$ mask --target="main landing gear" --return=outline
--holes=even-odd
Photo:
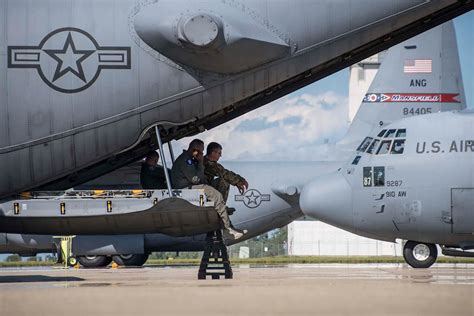
[[[130,267],[132,266],[136,267],[140,267],[143,266],[148,259],[149,255],[150,254],[146,253],[144,254],[138,254],[120,255],[116,255],[112,257],[113,261],[120,266]]]
[[[140,267],[144,265],[150,255],[147,253],[145,254],[132,254],[124,255],[104,256],[97,255],[91,256],[77,256],[76,258],[79,263],[85,268],[99,268],[108,266],[113,260],[117,265],[127,267]]]
[[[85,268],[95,268],[104,267],[108,266],[111,262],[112,260],[110,257],[106,256],[77,256],[77,261]]]
[[[411,267],[416,268],[428,268],[435,262],[437,258],[438,252],[437,248],[435,244],[425,243],[413,241],[407,241],[404,247],[403,254],[405,260]]]

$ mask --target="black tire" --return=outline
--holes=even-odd
[[[144,265],[144,263],[148,260],[149,254],[134,254],[132,255],[116,255],[112,257],[113,261],[120,266],[135,266],[139,267]]]
[[[436,261],[438,252],[435,244],[417,242],[415,241],[407,241],[404,247],[403,255],[405,260],[411,267],[416,268],[428,268],[432,266]]]
[[[94,268],[105,267],[110,264],[112,260],[110,257],[104,256],[77,256],[77,259],[82,266],[86,268]]]
[[[68,266],[72,267],[76,266],[77,262],[78,262],[77,258],[73,257],[70,257],[68,261]]]

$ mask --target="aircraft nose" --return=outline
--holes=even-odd
[[[352,191],[350,185],[341,173],[334,173],[320,177],[305,185],[300,196],[300,206],[304,214],[332,225],[343,227],[352,225]]]

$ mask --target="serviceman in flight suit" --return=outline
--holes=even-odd
[[[164,189],[167,187],[166,180],[163,169],[158,166],[159,154],[155,151],[150,151],[147,155],[144,162],[142,163],[140,175],[140,181],[143,189]]]
[[[189,145],[188,149],[183,151],[183,153],[175,160],[171,172],[171,179],[173,184],[173,188],[180,189],[186,188],[199,189],[203,189],[207,197],[214,202],[214,205],[226,231],[235,239],[242,237],[245,232],[242,232],[232,227],[232,226],[222,194],[212,187],[206,184],[206,179],[204,173],[203,153],[204,149],[204,141],[195,138]]]
[[[221,193],[225,201],[227,201],[230,185],[236,186],[241,194],[244,194],[248,187],[248,183],[245,178],[231,171],[226,169],[218,162],[222,155],[222,146],[215,142],[211,142],[207,147],[206,155],[204,158],[205,175],[207,180],[207,183],[213,187]]]

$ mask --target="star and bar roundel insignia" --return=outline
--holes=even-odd
[[[258,190],[254,189],[251,189],[246,191],[243,195],[235,195],[235,201],[238,202],[243,202],[246,207],[251,208],[256,208],[261,205],[262,202],[265,202],[270,201],[271,197],[270,194],[261,194]]]
[[[62,93],[77,93],[90,87],[98,78],[103,69],[131,69],[131,47],[124,47],[100,46],[96,40],[88,33],[78,28],[67,27],[58,29],[50,33],[42,40],[38,46],[8,46],[8,68],[25,68],[36,69],[42,80],[51,88]]]

